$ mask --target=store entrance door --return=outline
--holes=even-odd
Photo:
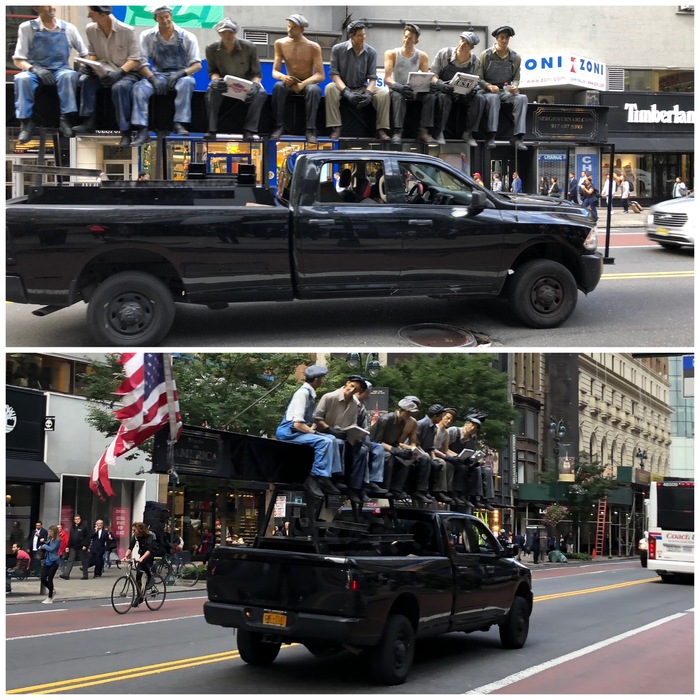
[[[223,174],[233,175],[238,173],[238,167],[240,163],[250,164],[250,156],[238,154],[238,155],[207,154],[207,173],[225,175]]]

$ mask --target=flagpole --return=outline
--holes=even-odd
[[[164,375],[166,382],[166,391],[168,410],[169,433],[167,445],[168,487],[172,494],[171,498],[170,519],[170,532],[171,552],[174,553],[173,546],[175,535],[175,491],[176,485],[174,457],[174,447],[177,440],[177,422],[174,407],[173,378],[172,369],[172,355],[169,353],[163,353],[163,361]]]

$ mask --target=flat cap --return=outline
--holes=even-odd
[[[497,37],[501,33],[508,33],[512,38],[515,34],[514,30],[509,25],[505,25],[497,28],[491,33],[493,37]]]
[[[406,22],[404,25],[404,29],[410,29],[414,31],[419,38],[421,33],[420,27],[417,24],[410,22]]]
[[[427,410],[427,416],[436,416],[440,414],[444,413],[445,409],[441,404],[432,404]]]
[[[160,13],[167,12],[173,13],[173,8],[169,6],[157,6],[152,9],[151,8],[151,13],[155,18],[155,16]]]
[[[411,413],[415,413],[419,410],[417,404],[408,397],[406,397],[398,402],[398,407],[399,409],[407,411]]]
[[[366,28],[366,23],[361,20],[351,21],[347,26],[347,32],[348,36],[353,36],[357,31],[361,29]]]
[[[448,407],[444,409],[444,413],[448,413],[456,417],[458,413],[457,409],[450,407]]]
[[[219,22],[215,27],[216,32],[231,31],[237,33],[240,28],[239,24],[234,20],[228,17],[226,17]]]
[[[112,6],[89,6],[89,9],[95,12],[103,13],[108,14],[112,12]]]
[[[422,402],[421,401],[417,396],[410,395],[405,397],[404,398],[414,402],[418,407],[420,407]]]
[[[328,368],[324,366],[318,365],[311,365],[304,370],[304,376],[307,380],[311,381],[318,378],[326,376],[328,373]]]
[[[470,422],[478,426],[479,426],[483,423],[482,422],[480,418],[474,414],[470,414],[465,417],[465,422]]]
[[[476,33],[471,31],[465,31],[460,34],[460,38],[461,38],[468,42],[470,45],[475,46],[480,43],[480,39]]]
[[[305,28],[309,26],[309,22],[303,15],[299,13],[295,13],[287,17],[285,21],[290,21],[300,26]]]
[[[355,374],[348,377],[347,381],[351,382],[355,382],[359,383],[363,391],[367,388],[367,383],[364,377],[360,375]]]

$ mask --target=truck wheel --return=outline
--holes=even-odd
[[[505,622],[499,625],[499,630],[502,647],[510,649],[515,649],[522,648],[526,642],[529,630],[529,612],[528,605],[525,599],[517,595],[513,602],[510,610]]]
[[[516,270],[511,280],[509,297],[515,314],[524,324],[534,328],[552,328],[558,326],[568,319],[576,306],[578,292],[576,282],[570,271],[560,263],[549,260],[531,260]]]
[[[405,683],[413,661],[415,646],[415,636],[413,628],[409,620],[401,615],[390,615],[387,622],[383,635],[378,645],[369,651],[370,672],[376,681],[388,685],[396,685]]]
[[[257,666],[263,666],[272,664],[277,657],[282,643],[277,643],[263,642],[263,634],[239,629],[237,632],[237,639],[238,649],[241,659],[250,665]]]
[[[157,278],[144,272],[119,272],[108,278],[97,287],[88,304],[87,319],[93,336],[99,344],[120,346],[157,345],[165,337],[173,323],[175,312],[174,302],[168,288]]]

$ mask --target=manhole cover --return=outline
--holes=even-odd
[[[477,339],[473,333],[449,325],[429,323],[425,323],[405,327],[399,331],[399,337],[415,345],[429,347],[474,347],[478,345]]]

